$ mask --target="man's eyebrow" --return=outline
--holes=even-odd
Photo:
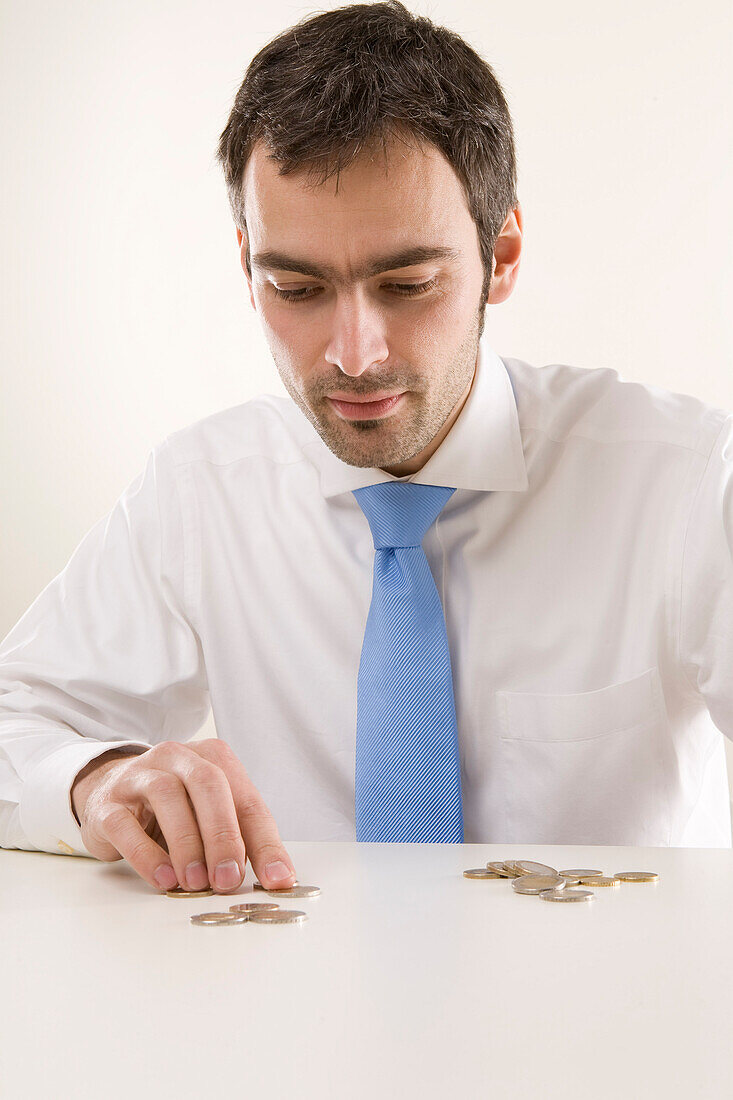
[[[437,259],[459,259],[461,254],[458,250],[445,246],[414,246],[404,248],[393,254],[372,259],[353,272],[354,279],[367,278],[385,271],[419,265]],[[319,265],[305,259],[290,256],[277,250],[266,250],[251,257],[251,265],[264,269],[290,271],[323,279],[330,279],[337,284],[345,282],[342,275],[329,265]]]

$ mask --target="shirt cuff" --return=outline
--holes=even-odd
[[[71,789],[78,773],[91,761],[107,752],[128,749],[130,754],[139,754],[150,749],[151,745],[143,742],[127,741],[100,742],[79,738],[78,742],[69,743],[42,759],[25,780],[19,806],[19,820],[23,832],[37,849],[57,854],[78,855],[95,858],[83,844],[81,830],[74,815],[71,798]]]

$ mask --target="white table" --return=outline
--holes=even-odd
[[[733,854],[732,850],[478,845],[398,845],[286,842],[301,883],[321,886],[321,897],[280,903],[308,912],[303,925],[203,927],[190,924],[191,913],[221,909],[252,895],[251,867],[239,895],[174,900],[154,893],[126,863],[0,850],[2,892],[0,896],[0,1095],[3,1100],[101,1100],[188,1097],[469,1098],[696,1098],[729,1100],[733,1093]],[[589,903],[559,906],[513,892],[510,882],[465,880],[461,871],[502,858],[526,858],[556,866],[658,871],[659,882],[597,890]]]

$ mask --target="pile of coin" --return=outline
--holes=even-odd
[[[301,923],[307,919],[307,913],[297,910],[283,909],[275,902],[245,902],[231,905],[228,911],[217,911],[195,914],[190,917],[191,923],[198,925],[230,925],[247,923],[270,924]],[[254,882],[254,889],[263,891],[272,896],[296,897],[301,898],[319,896],[320,888],[313,886],[306,886],[296,883],[289,887],[278,889],[267,889],[258,882]],[[214,892],[211,888],[199,891],[187,891],[180,887],[165,891],[168,897],[187,898],[213,896]]]
[[[548,902],[567,903],[589,901],[594,896],[592,890],[572,888],[579,886],[591,886],[601,888],[618,887],[621,882],[657,882],[659,875],[654,872],[628,871],[609,876],[599,869],[576,868],[559,871],[547,865],[527,860],[489,861],[485,867],[469,869],[463,872],[464,877],[472,879],[510,879],[515,892],[521,894],[536,895]]]

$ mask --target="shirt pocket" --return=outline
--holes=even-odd
[[[501,768],[507,842],[518,843],[668,846],[671,834],[670,793],[676,766],[657,667],[653,667],[631,679],[577,694],[548,694],[499,691],[496,698],[499,724]]]

